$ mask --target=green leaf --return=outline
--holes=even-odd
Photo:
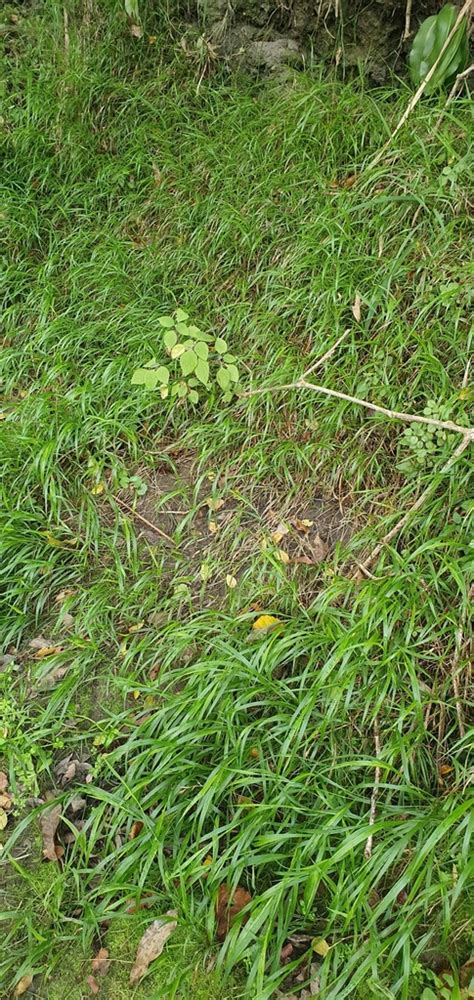
[[[188,397],[190,402],[195,405],[199,402],[199,394],[196,390],[192,389],[189,391],[189,395]]]
[[[169,372],[167,368],[163,366],[158,367],[155,372],[155,373],[159,382],[163,385],[168,385],[169,381]]]
[[[195,344],[194,348],[196,355],[203,360],[207,360],[209,353],[209,349],[207,344],[201,341],[199,341]]]
[[[135,370],[132,376],[131,383],[133,385],[142,385],[149,389],[155,389],[159,379],[157,370],[153,370],[142,368]]]
[[[202,383],[207,386],[209,381],[209,366],[208,362],[202,359],[198,358],[195,370],[195,374],[197,378]]]
[[[154,356],[151,360],[143,365],[144,368],[153,368],[156,366],[157,362],[156,356],[155,358]]]
[[[158,321],[160,325],[168,329],[174,328],[175,324],[173,317],[169,316],[161,316]]]
[[[177,395],[179,390],[179,384],[180,383],[176,382],[172,385],[171,390],[171,396],[173,397]]]
[[[221,354],[225,354],[227,352],[228,348],[226,341],[219,337],[215,341],[214,347],[217,353]]]
[[[415,37],[409,55],[409,65],[411,78],[414,85],[418,86],[433,66],[437,59],[454,25],[458,15],[458,9],[452,4],[446,4],[439,13],[424,20]],[[449,82],[467,66],[469,55],[467,31],[467,19],[463,18],[451,39],[433,75],[425,88],[425,94],[431,94],[444,84]]]
[[[165,332],[163,338],[163,342],[166,349],[170,351],[174,347],[177,342],[178,338],[176,333],[174,329],[170,329]]]
[[[184,309],[178,308],[175,312],[174,316],[177,323],[181,323],[187,321],[190,315],[183,310]]]
[[[237,367],[233,364],[228,364],[227,369],[228,374],[229,372],[230,380],[236,384],[239,380],[239,375]]]
[[[139,19],[139,15],[138,0],[125,0],[124,4],[126,13],[129,17],[135,21]]]
[[[187,350],[180,356],[180,366],[184,376],[188,375],[192,373],[196,368],[198,360],[196,353],[192,350]]]
[[[185,382],[180,382],[178,385],[178,393],[177,393],[179,398],[184,398],[188,392],[188,388]]]
[[[181,336],[189,336],[189,329],[188,325],[184,322],[180,322],[176,324],[176,328],[178,332]]]
[[[222,398],[224,402],[228,403],[232,401],[233,395],[232,391],[228,391],[224,393]]]
[[[225,353],[223,360],[228,363],[235,363],[238,359],[233,355],[229,353],[227,353],[226,355]]]
[[[178,358],[183,354],[186,349],[184,344],[177,343],[171,350],[170,354],[172,359],[174,360]]]
[[[194,325],[189,325],[187,329],[187,334],[194,339],[197,339],[208,343],[212,343],[213,339],[212,337],[200,330],[201,329]]]
[[[231,381],[230,376],[228,369],[224,368],[220,368],[217,372],[216,379],[221,388],[225,391],[229,391]]]

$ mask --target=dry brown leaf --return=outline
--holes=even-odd
[[[283,522],[280,522],[274,532],[272,532],[271,537],[274,543],[278,545],[284,536],[288,535],[289,529]]]
[[[38,650],[48,646],[51,644],[50,641],[41,635],[32,639],[28,644],[29,648]]]
[[[130,34],[134,37],[140,39],[143,37],[143,30],[140,25],[134,24],[133,23],[130,27]]]
[[[357,322],[360,322],[361,318],[361,308],[362,302],[359,294],[357,293],[355,297],[354,302],[352,306],[352,311],[353,315]]]
[[[43,840],[43,856],[50,861],[57,861],[63,851],[55,844],[55,836],[62,814],[62,806],[59,804],[46,809],[40,816],[39,823]]]
[[[208,528],[210,533],[212,534],[216,534],[218,530],[218,525],[216,521],[212,520],[210,520],[208,524]]]
[[[7,790],[8,786],[8,778],[5,772],[1,771],[0,772],[0,792],[3,792]]]
[[[156,920],[147,928],[140,941],[138,947],[135,962],[130,974],[130,985],[136,985],[146,973],[151,962],[161,955],[166,942],[177,926],[177,921],[174,919],[169,919],[161,918]],[[174,910],[169,910],[165,916],[169,918],[175,918],[178,913]]]
[[[0,795],[0,807],[7,812],[11,810],[12,806],[12,800],[11,795],[7,792],[2,792]]]
[[[216,904],[217,932],[217,936],[219,940],[223,940],[226,936],[236,917],[241,911],[252,899],[251,894],[246,890],[239,886],[233,891],[228,885],[221,885],[219,889]],[[248,920],[249,914],[245,914],[241,921],[244,923]]]
[[[40,660],[63,651],[63,647],[58,645],[50,645],[39,648],[32,658],[35,660]]]
[[[58,592],[54,599],[56,603],[62,603],[69,597],[74,595],[75,591],[70,588],[66,588]]]
[[[7,825],[8,821],[8,817],[7,814],[4,809],[0,807],[0,831],[4,829]]]
[[[225,502],[223,499],[208,497],[204,502],[208,507],[210,511],[216,512],[220,510],[224,506]]]
[[[109,951],[105,948],[100,948],[96,956],[92,960],[92,970],[95,975],[104,976],[106,975],[110,966]]]
[[[68,665],[64,665],[56,668],[50,671],[37,680],[34,686],[36,689],[44,691],[52,689],[56,683],[64,677],[68,670]],[[39,657],[39,653],[33,658],[38,659]]]
[[[288,565],[290,562],[290,558],[287,552],[286,551],[282,549],[278,549],[278,556],[280,560],[284,565]]]
[[[93,995],[97,995],[99,992],[99,985],[92,974],[87,977],[87,983]]]
[[[33,982],[33,976],[30,974],[25,974],[17,983],[14,989],[13,993],[13,997],[15,998],[19,997],[25,993],[29,989]]]
[[[349,175],[345,178],[331,182],[330,188],[334,190],[341,189],[350,189],[355,184],[357,180],[357,174]]]
[[[134,821],[130,830],[129,839],[135,839],[141,832],[143,828],[144,824],[142,821]]]
[[[293,521],[294,526],[300,531],[307,534],[310,528],[314,526],[314,521],[306,518],[302,519],[296,517]]]
[[[235,589],[237,585],[237,579],[233,576],[229,574],[226,577],[226,584],[229,589]]]

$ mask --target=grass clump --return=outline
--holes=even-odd
[[[468,427],[471,396],[465,375],[470,345],[468,101],[454,102],[437,130],[438,104],[420,104],[393,145],[393,160],[361,173],[393,128],[407,94],[300,73],[291,82],[203,80],[200,87],[163,35],[163,45],[137,46],[115,6],[70,5],[66,54],[62,11],[47,1],[26,11],[10,5],[3,16],[8,78],[5,123],[3,312],[0,541],[3,639],[10,660],[0,678],[6,720],[2,751],[17,809],[16,828],[6,827],[4,856],[28,901],[32,876],[16,853],[46,789],[58,791],[66,809],[73,792],[86,797],[82,828],[55,870],[40,913],[13,893],[3,909],[8,928],[2,962],[7,989],[29,968],[46,997],[81,994],[98,939],[105,942],[115,960],[102,995],[128,996],[128,970],[143,922],[124,915],[130,900],[155,899],[145,921],[175,906],[181,926],[136,996],[272,996],[292,968],[280,966],[281,950],[293,934],[325,938],[331,947],[319,970],[321,997],[338,1000],[370,987],[374,996],[420,997],[429,984],[427,955],[437,950],[456,969],[470,956],[466,913],[472,902],[467,646],[471,549],[468,452],[447,475],[439,472],[458,441],[411,430],[347,403],[293,390],[226,402],[211,389],[192,407],[130,385],[135,366],[162,350],[160,318],[182,307],[235,351],[243,389],[292,382],[350,326],[348,337],[318,375],[326,386],[398,410],[436,412]],[[268,515],[333,495],[350,514],[355,534],[345,555],[337,547],[322,566],[285,565],[269,536]],[[202,956],[215,934],[214,903],[221,884],[241,885],[253,895],[246,922],[231,929],[211,974]],[[385,547],[371,577],[356,586],[344,567],[386,532],[434,477],[434,490],[402,535]],[[173,508],[172,544],[140,541],[132,512],[153,474],[176,479],[155,497],[154,518]],[[208,495],[227,503],[222,529],[200,549],[191,534]],[[56,766],[68,754],[88,763],[91,781],[61,785]],[[250,643],[252,623],[261,611],[278,617],[281,627]],[[43,662],[34,658],[26,642],[39,631],[57,650]],[[159,18],[144,7],[146,31],[161,38]],[[187,501],[178,470],[185,459],[191,468]],[[373,823],[370,819],[376,766],[381,771]],[[51,687],[43,680],[55,668],[68,668]],[[360,296],[360,320],[351,310]],[[356,187],[343,183],[360,172]]]

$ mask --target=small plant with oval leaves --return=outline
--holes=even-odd
[[[413,474],[420,471],[434,458],[442,453],[445,448],[447,440],[451,436],[447,430],[433,425],[417,423],[411,423],[402,433],[400,443],[402,451],[402,459],[397,466],[399,470],[408,474]],[[421,413],[428,418],[444,421],[452,419],[452,407],[448,404],[439,404],[435,401],[429,401]]]
[[[193,405],[198,404],[203,393],[209,393],[214,381],[222,392],[222,397],[225,402],[230,402],[237,391],[239,382],[239,374],[236,357],[229,352],[227,342],[220,336],[214,337],[204,332],[200,328],[189,322],[189,314],[179,307],[172,315],[163,315],[158,320],[163,332],[163,347],[169,360],[166,364],[154,358],[134,371],[131,382],[135,385],[141,385],[150,390],[158,390],[162,399],[175,397],[182,400],[186,399]]]
[[[457,20],[458,10],[453,4],[447,3],[438,13],[424,20],[415,37],[408,57],[411,78],[414,85],[418,87],[438,58]],[[464,16],[454,32],[434,72],[425,89],[426,94],[433,93],[445,84],[449,84],[467,67],[469,59],[469,46],[467,24],[467,20]]]

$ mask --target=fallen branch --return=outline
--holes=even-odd
[[[444,108],[436,122],[435,128],[437,129],[442,121],[444,113],[449,105],[451,104],[459,89],[461,82],[474,72],[474,62],[465,70],[457,75],[447,98]]]
[[[134,517],[145,525],[151,530],[165,539],[175,546],[176,544],[173,538],[167,534],[160,528],[138,512],[124,500],[112,494],[113,499],[121,506],[131,513]]]
[[[375,823],[377,801],[381,776],[381,769],[379,764],[377,764],[375,770],[374,783],[372,791],[369,821],[369,827],[373,827]],[[376,760],[380,759],[381,752],[380,733],[377,715],[374,720],[374,732],[375,754]],[[364,850],[364,856],[367,861],[371,858],[373,845],[373,833],[370,831]]]
[[[412,0],[407,0],[406,4],[405,15],[405,27],[404,29],[403,40],[407,40],[410,36],[411,32],[411,22],[412,4]]]

